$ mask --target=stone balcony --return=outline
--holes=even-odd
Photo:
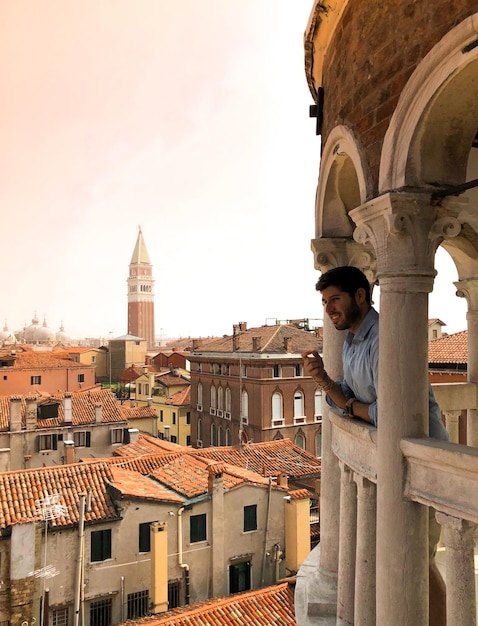
[[[377,472],[377,430],[363,422],[345,420],[329,414],[331,425],[331,450],[340,468],[340,493],[335,494],[339,501],[338,563],[337,572],[323,573],[320,568],[321,543],[311,552],[298,573],[295,600],[297,626],[325,625],[337,623],[371,625],[376,624],[376,605],[380,600],[376,587],[376,569],[377,563],[375,526],[378,512],[376,494]],[[426,439],[401,439],[400,446],[406,468],[402,495],[403,500],[433,507],[442,529],[441,541],[437,556],[437,563],[447,583],[447,622],[453,626],[476,626],[476,598],[477,552],[475,548],[476,525],[478,521],[478,449],[455,443],[458,433],[458,417],[462,409],[476,409],[476,386],[471,384],[434,385],[435,395],[445,415],[451,442]],[[411,534],[422,532],[423,528],[411,528]],[[403,545],[404,551],[411,550],[410,546]],[[423,543],[427,538],[423,532]]]

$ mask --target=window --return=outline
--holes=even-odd
[[[252,531],[257,530],[257,505],[249,505],[244,507],[244,522],[243,526],[244,532],[248,532]]]
[[[225,408],[226,412],[231,412],[231,391],[229,387],[226,387],[225,394]]]
[[[107,599],[95,601],[90,603],[90,626],[110,626],[112,623],[112,598],[107,598]]]
[[[220,385],[218,388],[218,396],[217,407],[219,410],[223,410],[224,406],[224,392],[222,387]]]
[[[121,428],[115,428],[110,431],[111,435],[111,443],[114,444],[123,443],[123,429]]]
[[[213,409],[217,408],[216,407],[216,389],[214,385],[211,385],[210,396],[210,407]]]
[[[65,608],[60,608],[52,611],[52,626],[68,626],[68,607],[63,607]]]
[[[73,439],[75,447],[91,447],[91,433],[88,431],[79,431],[73,433]]]
[[[96,356],[92,356],[91,359],[91,364],[95,364],[96,362]]]
[[[225,444],[226,446],[230,446],[231,444],[231,433],[229,427],[226,431],[226,440]]]
[[[32,376],[30,377],[31,381],[31,385],[40,385],[41,383],[41,376]]]
[[[199,515],[194,515],[190,517],[190,543],[200,542],[206,540],[206,514],[201,514]]]
[[[281,370],[280,365],[276,364],[273,367],[273,377],[276,378],[281,377]]]
[[[138,552],[150,552],[151,547],[150,546],[150,525],[154,523],[154,521],[144,523],[139,523],[139,543]]]
[[[186,437],[186,446],[190,446],[191,444],[191,437],[192,436],[188,435]]]
[[[217,445],[216,434],[216,428],[215,424],[211,424],[211,441],[210,445],[213,446]]]
[[[302,377],[303,373],[303,368],[302,364],[296,364],[295,367],[295,376],[298,377]]]
[[[223,445],[223,431],[221,426],[218,427],[217,440],[217,445],[219,446]]]
[[[149,614],[149,590],[145,590],[137,592],[128,594],[127,601],[127,619],[132,619],[141,617],[145,616]]]
[[[176,425],[176,412],[173,411],[172,414],[172,425]]]
[[[218,375],[222,375],[223,373],[223,368],[222,364],[218,364]]]
[[[177,436],[175,435],[171,435],[170,437],[170,441],[173,443],[177,443]]]
[[[322,393],[321,389],[317,389],[315,392],[314,397],[314,415],[315,421],[320,421],[322,417]]]
[[[283,425],[284,420],[283,419],[282,400],[282,396],[279,392],[275,392],[272,397],[272,425],[274,426]]]
[[[202,372],[202,363],[197,363],[197,370],[198,372]]]
[[[175,608],[180,606],[180,581],[178,580],[168,582],[168,610]]]
[[[229,566],[229,591],[231,594],[248,590],[251,588],[251,561],[247,561]]]
[[[298,433],[295,437],[295,444],[300,447],[300,448],[305,449],[305,438],[303,434],[302,433]]]
[[[197,424],[197,439],[202,441],[202,421],[199,417]]]
[[[248,418],[248,394],[246,390],[243,390],[241,397],[241,417]]]
[[[198,384],[197,391],[197,404],[202,405],[203,403],[203,388],[202,383],[199,382]]]
[[[58,441],[58,435],[54,434],[46,434],[37,436],[37,451],[56,450],[58,449],[57,443]]]
[[[84,373],[79,373],[78,376],[78,383],[83,383],[85,382],[85,378]]]
[[[102,561],[111,558],[111,528],[98,531],[91,531],[91,547],[90,562],[96,562]]]
[[[188,411],[186,413],[186,424],[189,425],[191,424],[191,413],[192,412]]]
[[[245,365],[241,365],[241,377],[247,377],[247,367]]]
[[[304,394],[300,390],[296,390],[294,394],[294,423],[305,423],[306,419],[305,417],[304,404]]]
[[[317,432],[315,436],[315,453],[317,457],[321,457],[322,441],[322,434],[321,432]]]
[[[164,418],[164,413],[162,409],[160,409],[160,422],[163,422]]]

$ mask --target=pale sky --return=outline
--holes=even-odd
[[[140,224],[154,269],[156,334],[162,337],[228,335],[239,320],[256,327],[274,319],[321,318],[322,308],[314,286],[319,274],[314,270],[310,242],[314,235],[314,206],[320,156],[320,138],[315,135],[315,120],[309,118],[310,95],[304,72],[303,36],[312,0],[243,0],[239,3],[219,0],[3,0],[0,4],[0,198],[3,266],[0,326],[6,321],[11,332],[30,324],[34,313],[56,331],[63,321],[66,332],[75,338],[120,336],[127,331],[126,277]],[[455,297],[456,270],[438,256],[440,276],[430,300],[430,317],[440,317],[450,333],[466,328],[464,301]]]

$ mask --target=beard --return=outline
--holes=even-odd
[[[335,325],[336,330],[348,330],[352,326],[360,319],[361,315],[361,311],[355,300],[352,300],[349,307],[344,313],[344,319],[339,319]]]

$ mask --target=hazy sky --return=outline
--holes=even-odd
[[[155,280],[156,334],[163,337],[231,334],[233,324],[244,320],[252,327],[272,319],[319,318],[322,314],[310,244],[314,234],[314,203],[320,155],[320,138],[315,135],[315,121],[307,116],[311,99],[304,73],[303,37],[312,0],[244,0],[238,3],[219,0],[2,0],[0,7],[0,196],[3,270],[0,321],[14,331],[29,323],[34,313],[56,331],[62,323],[72,337],[121,335],[127,331],[126,277],[140,224],[150,256]],[[441,275],[430,301],[430,317],[442,318],[449,333],[466,328],[464,301],[454,297],[455,272],[440,260]]]

